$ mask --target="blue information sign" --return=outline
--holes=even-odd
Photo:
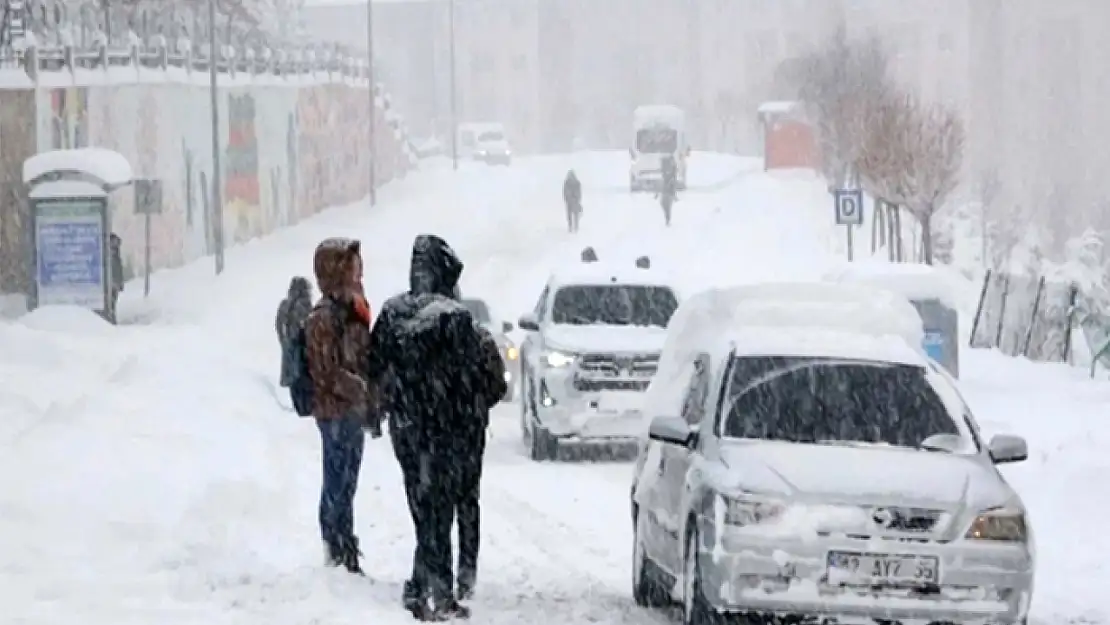
[[[105,306],[105,244],[104,201],[95,199],[36,200],[35,213],[35,234],[37,297],[38,305],[73,305],[101,311]]]

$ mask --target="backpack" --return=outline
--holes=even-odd
[[[314,405],[314,385],[310,375],[308,366],[306,324],[302,323],[290,339],[290,365],[292,381],[289,387],[290,395],[295,412],[300,416],[305,417],[312,416]]]
[[[307,352],[307,334],[306,329],[308,317],[304,322],[300,323],[290,339],[290,370],[292,382],[289,386],[290,397],[296,414],[303,417],[313,416],[314,404],[315,386],[310,374]],[[338,322],[336,328],[337,340],[343,340],[344,327],[342,322]]]

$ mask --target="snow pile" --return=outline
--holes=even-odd
[[[117,328],[102,317],[89,309],[73,306],[46,306],[35,309],[18,319],[19,324],[34,330],[67,334],[106,336],[115,332]]]

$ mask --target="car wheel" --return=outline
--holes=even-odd
[[[669,591],[659,583],[658,569],[647,555],[641,539],[641,531],[638,512],[635,517],[633,537],[634,541],[632,575],[633,598],[637,605],[644,607],[663,607],[670,603]]]
[[[521,376],[520,387],[521,392],[520,403],[520,424],[522,440],[527,446],[530,442],[529,428],[530,420],[529,409],[533,404],[532,394],[524,376]]]
[[[684,549],[683,570],[683,596],[682,617],[683,625],[720,625],[724,622],[722,616],[708,604],[702,592],[701,587],[700,573],[697,556],[698,536],[697,529],[693,528],[688,533]]]

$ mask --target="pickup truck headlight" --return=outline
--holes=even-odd
[[[544,356],[544,361],[547,366],[554,368],[561,368],[566,367],[574,363],[575,359],[574,355],[554,350],[548,350]]]
[[[738,499],[721,496],[718,503],[723,509],[723,520],[726,525],[739,526],[746,526],[757,525],[775,522],[782,516],[786,509],[785,503],[769,499]]]
[[[509,360],[516,360],[519,356],[518,349],[514,346],[508,346],[505,351],[506,359]]]
[[[1025,515],[1023,511],[1005,508],[982,511],[973,521],[965,535],[966,540],[1009,542],[1016,542],[1023,543],[1027,541],[1028,533]]]

